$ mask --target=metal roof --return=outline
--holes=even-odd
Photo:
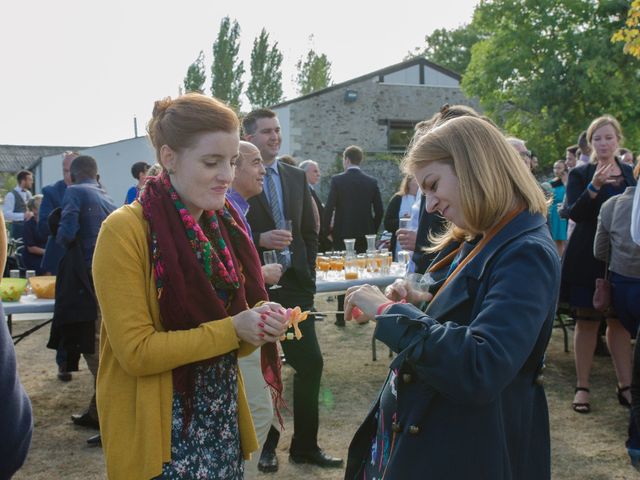
[[[15,145],[0,145],[0,172],[4,172],[15,173],[22,169],[28,169],[34,166],[41,157],[61,153],[68,150],[79,150],[87,147],[71,146],[37,146]]]

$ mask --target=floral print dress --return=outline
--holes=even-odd
[[[376,434],[372,440],[369,456],[365,465],[362,480],[379,480],[383,478],[392,451],[395,438],[393,427],[397,420],[397,383],[398,369],[392,369],[388,379],[382,391],[379,408],[376,414],[377,427]]]
[[[171,445],[171,462],[163,464],[163,473],[157,479],[186,479],[227,480],[242,479],[244,475],[244,462],[240,444],[240,436],[238,424],[238,369],[236,352],[232,352],[218,358],[213,364],[196,366],[196,376],[192,417],[185,433],[183,433],[184,417],[184,407],[182,397],[174,392],[173,403]]]

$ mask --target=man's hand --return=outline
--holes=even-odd
[[[24,213],[24,217],[23,217],[25,222],[29,220],[34,216],[33,212],[29,211],[25,211]]]
[[[413,251],[415,250],[417,233],[416,231],[407,229],[398,229],[396,233],[396,237],[398,242],[401,246],[402,250]]]
[[[261,267],[265,283],[269,285],[276,285],[279,281],[282,275],[282,265],[278,264],[268,264]]]
[[[259,239],[259,246],[265,249],[269,249],[282,250],[289,246],[293,240],[291,232],[284,230],[280,230],[277,229],[261,233]]]

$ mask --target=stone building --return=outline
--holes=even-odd
[[[465,97],[460,88],[460,75],[422,58],[415,58],[312,93],[271,107],[278,115],[281,124],[283,138],[281,152],[290,154],[298,160],[313,159],[320,164],[323,178],[320,188],[320,195],[326,199],[330,176],[342,170],[340,156],[346,147],[353,144],[361,146],[366,151],[366,159],[362,169],[377,177],[386,203],[397,187],[400,177],[397,165],[412,135],[414,124],[433,115],[444,103],[469,105],[477,109],[478,103]]]

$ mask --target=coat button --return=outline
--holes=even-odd
[[[412,425],[408,427],[408,432],[413,435],[417,435],[420,431],[420,429],[419,427],[415,425]]]
[[[402,381],[407,384],[412,382],[413,379],[411,374],[407,373],[403,373],[405,374],[402,374]]]
[[[392,431],[396,433],[402,432],[401,431],[402,429],[400,423],[396,422],[393,422],[391,426]]]

